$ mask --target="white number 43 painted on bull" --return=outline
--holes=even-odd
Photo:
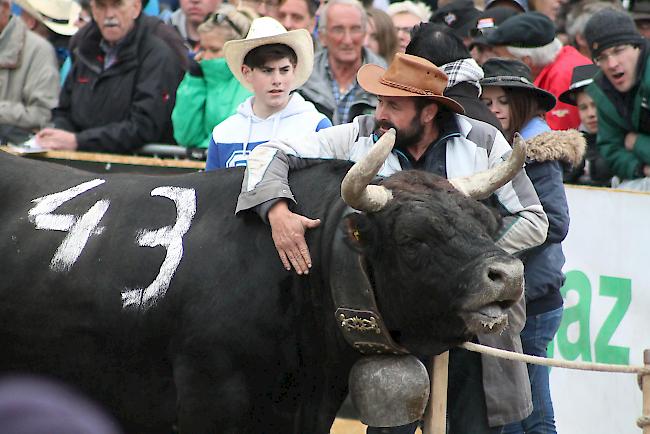
[[[52,213],[66,202],[104,183],[103,179],[95,179],[63,191],[37,198],[32,201],[35,205],[28,212],[29,220],[35,224],[36,229],[69,232],[57,249],[50,263],[50,268],[57,272],[69,271],[80,255],[91,236],[104,233],[105,227],[99,225],[110,204],[109,199],[98,200],[84,215],[58,214]],[[167,251],[165,258],[154,281],[144,288],[126,289],[122,290],[122,303],[124,308],[132,306],[145,309],[155,304],[157,300],[164,296],[183,255],[183,237],[190,227],[196,211],[196,195],[194,189],[190,189],[170,186],[157,187],[151,192],[151,196],[166,197],[174,202],[177,210],[176,224],[153,230],[140,230],[135,241],[142,247],[164,246]]]

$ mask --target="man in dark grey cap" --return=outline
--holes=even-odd
[[[585,35],[592,57],[601,70],[587,90],[596,103],[599,123],[597,146],[615,174],[623,180],[620,187],[646,191],[650,191],[650,123],[650,71],[648,65],[648,44],[636,28],[634,22],[627,12],[605,9],[593,15],[586,25]]]
[[[487,42],[494,46],[494,50],[499,57],[510,58],[522,61],[531,69],[534,80],[534,85],[553,94],[556,98],[570,87],[572,71],[575,67],[591,63],[590,59],[582,55],[573,46],[564,46],[560,40],[555,37],[555,25],[547,16],[537,12],[527,12],[507,19],[493,32],[486,36]],[[554,108],[546,113],[545,119],[552,130],[564,130],[578,127],[580,123],[579,115],[576,107],[560,102]]]

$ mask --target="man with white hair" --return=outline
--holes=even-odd
[[[564,46],[559,39],[555,37],[555,24],[546,16],[537,12],[526,12],[506,19],[499,27],[486,36],[487,43],[494,46],[494,52],[501,57],[518,59],[527,64],[531,70],[534,81],[534,85],[547,91],[558,97],[569,88],[573,69],[577,66],[590,64],[591,60],[581,54],[572,46]],[[546,121],[552,130],[563,130],[579,127],[580,123],[579,115],[576,107],[559,101],[556,106],[546,114]]]
[[[96,151],[128,153],[148,143],[172,143],[171,111],[174,105],[176,89],[182,77],[182,68],[171,48],[151,31],[141,16],[141,0],[91,0],[91,9],[94,20],[79,31],[76,36],[78,43],[74,51],[72,67],[61,92],[59,105],[53,111],[54,128],[44,128],[36,136],[37,143],[48,149]]]
[[[323,8],[319,18],[318,28],[321,41],[324,48],[315,55],[313,71],[309,79],[298,91],[305,99],[313,103],[319,111],[331,119],[333,125],[347,123],[360,114],[368,114],[373,112],[377,104],[377,98],[360,87],[356,79],[357,72],[363,64],[371,63],[385,67],[386,63],[383,59],[363,46],[368,19],[363,6],[356,0],[330,0]]]
[[[408,45],[411,39],[411,31],[414,27],[422,22],[427,22],[431,16],[431,11],[428,5],[421,2],[414,2],[410,0],[393,3],[387,8],[387,14],[391,17],[398,39],[398,52],[405,52]]]
[[[0,141],[20,142],[26,140],[31,132],[43,127],[50,120],[52,108],[57,105],[59,84],[58,66],[53,48],[45,39],[30,31],[22,20],[11,14],[11,0],[0,0]]]

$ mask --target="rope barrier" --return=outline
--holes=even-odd
[[[607,372],[620,373],[629,373],[645,375],[650,375],[650,369],[640,365],[617,365],[600,363],[584,362],[576,362],[552,359],[537,356],[533,356],[494,348],[470,342],[466,342],[458,346],[467,350],[506,359],[511,360],[540,365],[578,370]]]

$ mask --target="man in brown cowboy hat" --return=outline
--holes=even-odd
[[[367,154],[379,136],[393,127],[396,131],[395,147],[378,173],[381,177],[404,169],[420,169],[446,177],[467,176],[487,169],[501,162],[510,149],[505,137],[492,125],[466,117],[460,104],[442,95],[448,80],[444,72],[429,61],[419,57],[398,53],[388,69],[369,64],[359,70],[357,80],[366,91],[378,96],[379,101],[375,114],[358,116],[351,123],[335,126],[306,137],[270,141],[256,148],[251,152],[236,212],[252,209],[271,224],[273,239],[283,264],[288,271],[293,266],[298,274],[307,274],[312,261],[304,237],[305,229],[317,227],[321,222],[292,212],[290,208],[294,199],[288,184],[288,169],[309,164],[305,159],[333,158],[357,161]],[[509,253],[521,252],[542,243],[546,237],[548,220],[530,181],[522,170],[514,179],[496,192],[496,199],[505,218],[496,243]],[[521,352],[519,334],[525,322],[525,313],[522,302],[511,309],[508,330],[498,337],[499,347]],[[478,356],[467,360],[451,361],[455,371],[471,377],[472,384],[465,387],[477,397],[482,397],[481,362]],[[468,431],[450,426],[451,432],[492,433],[485,416]],[[526,364],[520,363],[507,372],[527,383]],[[404,426],[387,431],[370,428],[368,432],[412,433],[416,426]],[[522,398],[530,402],[530,391],[522,390]],[[475,407],[485,409],[485,403],[476,399]],[[494,422],[502,426],[506,419]]]

